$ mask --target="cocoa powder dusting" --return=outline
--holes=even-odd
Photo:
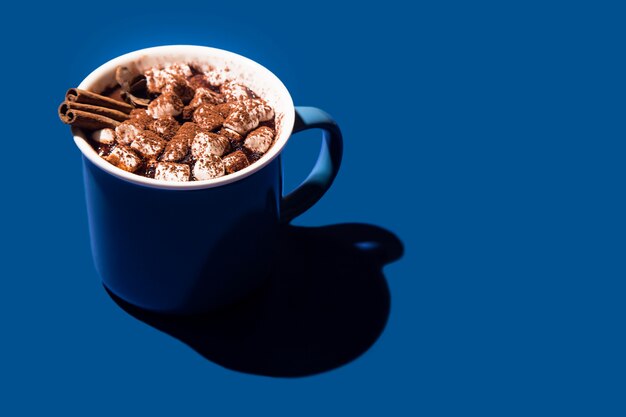
[[[194,103],[200,103],[207,95],[206,90],[213,92],[221,97],[221,85],[211,85],[209,74],[203,72],[201,66],[189,65],[191,75],[172,74],[172,85],[164,87],[162,92],[139,91],[138,94],[142,94],[152,101],[164,93],[181,95],[185,103],[191,102],[192,106],[186,106],[181,113],[173,117],[163,118],[154,118],[140,107],[132,111],[130,117],[137,122],[140,130],[136,133],[149,138],[153,137],[168,141],[168,145],[153,159],[147,160],[137,153],[143,164],[133,173],[154,179],[157,161],[167,160],[188,165],[190,169],[190,180],[195,180],[193,172],[196,161],[191,151],[191,145],[197,133],[201,131],[211,131],[223,134],[230,143],[230,149],[222,157],[227,165],[227,174],[237,171],[259,160],[264,154],[251,151],[244,146],[247,133],[240,134],[222,127],[223,122],[232,112],[235,107],[239,109],[237,100],[223,102],[214,100],[215,105],[202,105],[195,107]],[[88,138],[88,143],[96,150],[99,156],[104,157],[108,156],[117,144],[117,132],[116,142],[111,144],[100,143]],[[101,94],[123,102],[124,92],[120,86],[107,89]],[[256,120],[253,116],[238,109],[237,120],[249,124]],[[258,123],[257,127],[266,126],[275,131],[276,121],[274,116],[272,119]],[[249,98],[263,100],[253,91],[245,86]],[[202,90],[198,91],[198,99],[192,100],[198,88],[206,89],[203,94]]]

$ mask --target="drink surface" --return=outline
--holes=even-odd
[[[125,67],[118,67],[116,73],[117,85],[99,94],[73,89],[58,111],[64,123],[75,124],[88,132],[88,141],[102,158],[121,169],[145,177],[168,181],[189,181],[213,179],[236,172],[258,161],[273,145],[276,131],[274,109],[246,85],[226,79],[227,69],[204,68],[191,63],[179,63],[157,68],[150,68],[142,73],[133,73]]]

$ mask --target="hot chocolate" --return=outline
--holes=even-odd
[[[120,169],[154,179],[168,181],[188,181],[213,179],[239,171],[261,158],[272,146],[275,136],[275,117],[273,108],[246,85],[225,79],[213,69],[207,69],[184,63],[149,69],[140,74],[133,74],[127,67],[119,67],[116,72],[117,86],[99,94],[71,88],[66,95],[66,101],[58,108],[61,121],[85,129],[90,143],[100,156]]]

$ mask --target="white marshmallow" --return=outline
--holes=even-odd
[[[224,95],[227,101],[237,101],[247,99],[249,98],[248,88],[243,85],[229,81],[223,84],[220,88],[220,92]]]
[[[193,170],[194,177],[198,180],[206,180],[223,176],[225,173],[225,169],[224,164],[221,158],[215,155],[209,154],[198,159],[195,164]]]
[[[272,143],[274,137],[274,133],[272,129],[266,126],[262,126],[253,131],[249,134],[245,140],[244,145],[246,148],[253,152],[264,153],[269,149]]]
[[[167,92],[162,94],[154,100],[148,105],[147,113],[155,119],[160,118],[164,118],[170,116],[177,116],[183,111],[184,106],[180,98],[177,95]]]
[[[187,78],[192,76],[191,68],[185,64],[171,64],[161,69],[155,68],[148,69],[145,73],[148,91],[155,93],[161,93],[166,86],[175,82],[176,76]]]
[[[192,154],[194,158],[198,159],[203,156],[211,154],[218,156],[222,156],[230,149],[230,143],[227,138],[213,133],[205,132],[199,132],[195,136],[191,146]]]
[[[246,155],[240,150],[233,152],[223,158],[223,162],[225,169],[228,174],[231,174],[247,167],[250,163]]]
[[[190,169],[188,165],[169,162],[158,162],[155,171],[155,179],[168,181],[181,182],[189,181]]]
[[[110,128],[106,128],[98,130],[93,132],[91,138],[95,141],[102,144],[113,144],[115,141],[115,131]]]
[[[238,142],[242,140],[243,138],[240,134],[228,128],[223,128],[217,133],[220,135],[225,137],[230,140]]]
[[[125,121],[116,127],[115,132],[117,137],[117,141],[122,144],[126,145],[130,145],[135,139],[138,135],[143,129],[136,121],[131,119]]]
[[[233,130],[242,135],[257,127],[260,122],[269,120],[274,117],[274,110],[262,100],[258,99],[250,99],[238,102],[235,107],[225,120],[223,124],[226,128]]]
[[[264,100],[258,99],[250,99],[243,102],[244,106],[251,112],[254,112],[261,122],[271,120],[274,116],[274,112],[271,106],[268,105]]]
[[[131,143],[130,147],[147,159],[155,159],[163,150],[168,143],[162,139],[155,133],[150,131],[144,130],[138,134],[135,140]]]
[[[133,172],[137,170],[141,164],[141,159],[136,155],[131,150],[124,146],[118,145],[113,149],[111,153],[104,158],[106,160],[117,167],[130,172]]]
[[[189,106],[194,109],[204,104],[220,104],[223,98],[213,91],[202,87],[200,87],[195,90],[194,98],[189,102]]]

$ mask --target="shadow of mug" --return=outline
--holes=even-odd
[[[376,226],[364,224],[340,224],[331,226],[312,228],[285,226],[280,231],[280,250],[277,251],[273,270],[264,286],[244,300],[204,315],[188,316],[171,316],[147,311],[127,303],[108,291],[112,299],[128,314],[182,341],[207,359],[226,368],[250,374],[280,377],[300,377],[332,370],[356,359],[373,345],[384,329],[390,312],[390,294],[382,269],[384,265],[400,258],[403,253],[403,244],[394,234]]]

